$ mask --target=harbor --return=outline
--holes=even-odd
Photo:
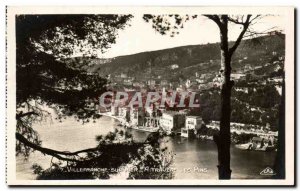
[[[42,144],[45,147],[63,151],[67,150],[71,152],[96,146],[97,144],[95,137],[98,135],[104,135],[117,129],[122,129],[127,131],[133,135],[134,140],[139,141],[143,141],[150,134],[148,132],[127,128],[120,126],[120,121],[112,117],[107,116],[103,116],[96,120],[96,123],[87,123],[82,125],[72,118],[68,118],[60,122],[54,120],[52,124],[48,121],[41,124],[38,123],[34,125],[43,141]],[[177,170],[175,173],[175,179],[217,179],[217,149],[215,144],[212,140],[190,139],[178,136],[167,136],[163,144],[174,153],[174,166]],[[232,175],[234,179],[251,178],[258,179],[269,177],[258,175],[265,167],[273,165],[276,156],[276,152],[265,152],[245,151],[231,146],[232,160],[232,169],[236,172]],[[17,156],[17,177],[20,179],[35,179],[36,175],[33,173],[32,164],[38,164],[45,168],[49,168],[51,160],[51,156],[45,156],[38,151],[31,154],[26,161],[23,156]],[[187,168],[206,168],[207,172],[194,171],[190,173],[183,172]],[[65,136],[72,134],[66,143]]]

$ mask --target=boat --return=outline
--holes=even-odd
[[[245,144],[236,144],[235,147],[242,150],[251,150],[248,148],[252,147],[249,145],[252,143],[247,143]]]
[[[275,151],[275,146],[266,146],[260,147],[260,145],[258,145],[251,143],[248,143],[244,144],[239,144],[235,145],[235,147],[242,150],[255,151],[265,151],[263,152],[270,151]]]

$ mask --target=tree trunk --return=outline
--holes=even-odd
[[[218,161],[219,179],[231,179],[230,158],[230,146],[231,142],[230,137],[230,123],[231,105],[230,101],[231,95],[231,91],[232,87],[230,84],[232,83],[224,83],[222,84],[221,93],[221,113],[220,126],[220,130],[217,143],[218,151]]]
[[[278,149],[274,166],[275,172],[276,173],[274,177],[274,178],[279,179],[285,179],[285,74],[283,77],[282,91],[281,102],[279,108],[279,117],[278,136]]]
[[[218,151],[218,167],[219,179],[231,179],[230,158],[230,142],[231,144],[230,135],[230,127],[231,105],[231,90],[234,82],[230,80],[231,70],[231,56],[228,49],[228,23],[227,16],[221,16],[220,35],[221,40],[220,44],[221,48],[221,67],[220,74],[222,79],[221,94],[221,109],[220,130],[219,135],[215,136],[215,140],[217,145]]]

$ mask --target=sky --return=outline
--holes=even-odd
[[[184,28],[179,30],[179,34],[172,37],[169,35],[162,35],[155,31],[152,27],[150,23],[146,23],[142,18],[142,15],[134,15],[134,18],[130,22],[131,26],[127,26],[125,29],[118,32],[118,36],[115,44],[112,44],[110,49],[106,50],[104,54],[99,53],[98,56],[100,58],[110,58],[123,55],[128,55],[148,51],[158,50],[175,47],[189,45],[205,44],[210,43],[219,42],[219,30],[216,24],[212,21],[202,16],[198,17],[197,19],[191,20],[185,23]],[[276,27],[279,29],[284,30],[284,18],[280,16],[265,16],[264,18],[259,20],[253,27],[254,30],[260,32]],[[241,30],[241,25],[229,25],[229,40],[235,40]]]

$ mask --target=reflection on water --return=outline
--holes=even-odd
[[[104,135],[116,128],[120,128],[117,121],[111,118],[103,116],[94,123],[92,122],[83,125],[74,119],[67,119],[61,123],[55,121],[52,123],[48,122],[40,124],[35,124],[34,127],[38,132],[42,141],[42,146],[62,151],[74,151],[94,147],[98,144],[95,139],[95,135]],[[195,139],[189,139],[178,137],[167,137],[164,143],[175,155],[174,160],[175,178],[180,179],[217,179],[217,149],[215,145],[212,141],[206,141]],[[233,172],[232,178],[268,178],[258,174],[266,167],[269,166],[271,167],[274,162],[276,153],[270,152],[243,151],[232,147],[231,152],[231,164]],[[50,164],[51,158],[50,156],[45,156],[39,152],[33,152],[26,161],[22,156],[17,156],[17,179],[35,179],[35,175],[32,172],[31,166],[35,163],[39,164],[44,168],[48,168]],[[139,141],[143,140],[150,133],[133,130],[127,130],[132,133],[135,140]]]

